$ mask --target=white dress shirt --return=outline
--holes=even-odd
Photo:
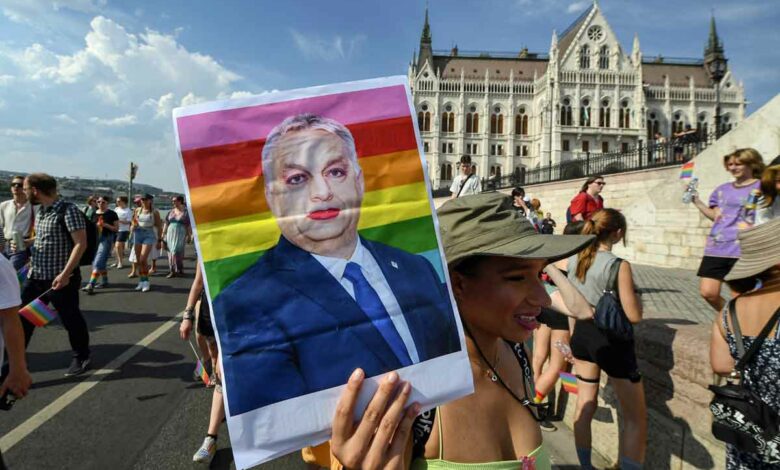
[[[33,217],[33,208],[29,201],[24,204],[21,209],[17,210],[16,202],[12,199],[0,203],[0,227],[3,233],[3,239],[11,241],[14,230],[20,233],[22,233],[26,239],[30,234]]]
[[[450,192],[458,197],[461,197],[469,195],[479,194],[481,190],[481,186],[479,178],[475,175],[467,175],[459,174],[454,179],[450,188]],[[461,190],[461,185],[463,185],[463,189]]]
[[[350,259],[328,257],[312,253],[313,257],[337,280],[351,297],[355,299],[354,287],[351,281],[344,277],[344,272],[348,262],[353,262],[359,265],[363,274],[372,288],[376,291],[392,322],[399,334],[413,363],[419,363],[419,357],[411,333],[399,304],[386,279],[379,265],[372,255],[362,244],[358,237],[356,249]]]

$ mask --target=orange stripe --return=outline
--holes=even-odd
[[[262,176],[249,178],[201,187],[191,188],[190,193],[195,221],[200,224],[265,212],[269,210],[265,197]],[[360,162],[364,175],[366,192],[419,182],[424,180],[419,154],[416,149],[362,158]]]
[[[261,175],[261,153],[266,139],[259,139],[218,146],[182,151],[182,156],[190,188],[203,186],[254,177]],[[412,119],[407,115],[406,117],[388,119],[377,121],[356,123],[347,126],[354,137],[358,158],[406,150],[417,149],[417,144]]]

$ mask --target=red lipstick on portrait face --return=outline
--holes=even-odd
[[[340,209],[336,208],[329,208],[327,209],[314,211],[308,214],[308,218],[315,220],[329,220],[337,217],[340,213]]]

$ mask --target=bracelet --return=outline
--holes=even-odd
[[[182,321],[188,321],[186,320],[193,321],[194,319],[194,315],[191,313],[185,311],[182,316]]]

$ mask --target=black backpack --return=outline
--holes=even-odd
[[[79,266],[84,266],[91,265],[95,257],[98,243],[97,240],[97,228],[95,223],[88,219],[82,210],[77,210],[79,216],[84,220],[86,231],[87,246],[79,262]],[[73,204],[67,203],[63,203],[57,212],[57,218],[60,225],[67,236],[72,245],[72,240],[65,221],[65,214],[68,207]]]
[[[595,308],[594,322],[598,328],[605,331],[609,338],[621,341],[629,341],[633,339],[634,335],[634,330],[624,311],[619,298],[617,281],[619,269],[622,259],[617,257],[610,268],[610,272],[607,285]]]

